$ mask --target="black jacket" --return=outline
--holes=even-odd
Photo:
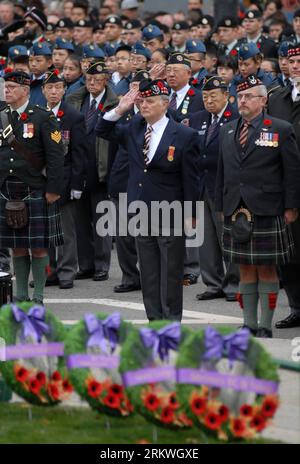
[[[247,143],[244,155],[238,140],[241,118],[226,124],[220,131],[220,152],[217,176],[215,197],[216,211],[222,211],[225,216],[231,216],[242,200],[253,214],[264,216],[273,216],[282,215],[285,209],[300,207],[300,156],[292,126],[287,122],[272,117],[266,114],[263,120]],[[273,133],[278,140],[278,146],[261,146],[256,143],[263,137],[271,139]]]

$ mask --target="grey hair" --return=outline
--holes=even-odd
[[[164,101],[168,101],[169,103],[169,96],[165,95],[161,95],[161,99]]]
[[[266,97],[268,97],[268,94],[266,86],[262,84],[262,85],[257,86],[257,88],[259,91],[259,96]]]

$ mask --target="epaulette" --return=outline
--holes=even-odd
[[[35,105],[34,106],[40,110],[44,111],[48,113],[51,111],[51,110],[41,106],[37,104]]]

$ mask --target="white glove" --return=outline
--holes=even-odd
[[[79,200],[81,198],[82,192],[82,191],[73,190],[72,188],[70,196],[71,200],[76,199],[74,200]]]

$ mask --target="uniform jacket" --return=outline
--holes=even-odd
[[[230,122],[222,127],[220,134],[220,152],[216,185],[215,202],[217,211],[223,211],[225,216],[231,216],[242,200],[253,214],[264,216],[273,216],[282,215],[285,209],[299,207],[300,171],[300,156],[296,142],[294,130],[288,122],[277,119],[265,114],[263,120],[247,143],[243,153],[238,140],[241,118]],[[274,133],[279,146],[262,146],[256,143],[263,138],[273,140]]]
[[[181,104],[174,113],[174,119],[179,122],[186,118],[191,114],[204,109],[203,101],[202,96],[202,92],[192,87],[190,87],[183,100]]]
[[[143,200],[149,207],[152,201],[190,201],[195,202],[199,197],[198,184],[197,162],[199,143],[197,132],[178,123],[170,118],[154,156],[150,163],[146,166],[142,151],[144,143],[144,136],[147,125],[145,119],[139,114],[134,116],[128,124],[124,125],[100,119],[96,128],[96,133],[101,137],[111,140],[116,140],[121,143],[128,153],[129,161],[128,201]],[[174,156],[168,159],[169,147],[175,147]]]
[[[70,200],[70,193],[71,189],[83,191],[84,187],[87,158],[87,143],[84,117],[80,112],[76,110],[69,104],[63,101],[59,107],[59,111],[64,112],[62,116],[57,118],[62,135],[62,139],[64,147],[64,182],[62,195],[60,201],[63,204]]]
[[[30,103],[34,105],[38,105],[43,107],[46,108],[47,106],[47,102],[45,97],[42,91],[42,87],[43,79],[36,79],[31,82],[30,87]]]
[[[268,38],[261,34],[261,35],[257,41],[256,44],[260,51],[264,56],[266,58],[278,58],[278,51],[276,43],[272,39]],[[247,39],[245,38],[246,39],[241,39],[240,44],[243,43],[247,43]]]
[[[64,163],[63,146],[58,124],[54,115],[47,110],[29,103],[24,112],[28,118],[24,121],[19,119],[13,128],[15,136],[18,142],[31,151],[32,155],[37,158],[43,160],[46,170],[46,177],[39,171],[34,168],[19,154],[12,150],[5,140],[1,136],[0,157],[0,187],[8,176],[16,176],[31,187],[35,189],[41,189],[46,192],[60,194],[62,193],[63,185],[63,177]],[[33,136],[24,138],[24,135],[27,131],[28,126]],[[10,111],[7,107],[7,112],[9,115]],[[2,126],[1,120],[0,125]]]
[[[221,127],[230,121],[238,118],[239,114],[233,106],[229,103],[228,103],[222,116],[218,122],[217,129],[207,143],[207,131],[211,123],[211,114],[206,110],[200,111],[192,114],[189,119],[189,126],[197,130],[199,135],[200,145],[200,151],[198,159],[199,175],[199,181],[200,199],[202,199],[206,188],[211,199],[214,199],[216,178],[219,152],[219,134]]]
[[[116,95],[108,85],[102,101],[103,107],[95,112],[94,118],[89,125],[86,133],[88,145],[87,158],[87,181],[86,186],[89,191],[99,191],[107,181],[109,161],[108,157],[109,153],[109,143],[102,138],[96,136],[95,128],[99,117],[101,116],[101,111],[105,112],[117,105],[119,101]],[[85,86],[68,96],[66,100],[69,103],[74,106],[74,108],[80,111],[85,115],[89,105],[89,94]]]

